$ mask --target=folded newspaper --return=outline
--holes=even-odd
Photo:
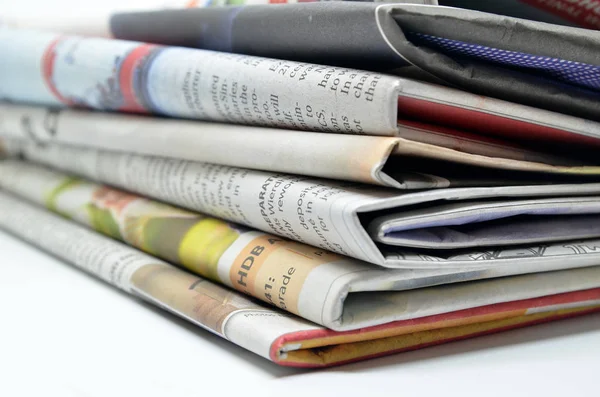
[[[129,39],[302,61],[380,70],[438,80],[479,93],[598,120],[597,93],[599,39],[597,33],[555,25],[516,19],[521,18],[595,29],[600,29],[600,3],[596,0],[500,0],[492,1],[440,0],[439,5],[461,8],[440,7],[436,1],[389,1],[357,4],[350,2],[329,2],[318,4],[291,4],[273,7],[268,0],[241,1],[195,2],[192,7],[234,4],[238,7],[213,7],[209,9],[161,10],[116,13],[109,23],[107,15],[84,20],[71,18],[32,21],[27,18],[8,21],[8,25],[41,28],[70,33]],[[279,26],[287,26],[284,33]]]
[[[403,189],[418,189],[473,185],[481,186],[586,180],[591,181],[600,179],[600,166],[581,166],[579,161],[533,151],[500,141],[457,132],[449,134],[439,128],[426,131],[424,126],[399,127],[399,134],[405,138],[322,133],[151,117],[128,114],[117,114],[74,109],[48,108],[0,103],[0,136],[31,139],[41,143],[52,142],[85,146],[135,153],[161,156],[226,165],[383,185]]]
[[[155,46],[137,42],[64,36],[57,34],[0,28],[0,50],[4,56],[0,67],[0,98],[57,106],[72,105],[108,110],[157,113],[162,115],[327,132],[399,136],[399,124],[414,127],[414,121],[476,132],[480,134],[524,141],[537,147],[568,144],[571,156],[582,157],[586,149],[600,147],[600,123],[588,120],[472,94],[442,86],[394,76],[356,70],[184,48]],[[426,127],[418,135],[428,135]]]
[[[468,309],[497,303],[533,298],[595,287],[600,281],[600,267],[576,272],[564,271],[482,280],[487,278],[573,267],[569,262],[556,266],[527,267],[518,265],[496,269],[466,270],[453,269],[397,270],[379,268],[360,261],[344,257],[302,244],[289,241],[205,216],[189,212],[138,196],[19,161],[0,161],[0,187],[102,233],[185,268],[199,275],[221,283],[329,328],[337,330],[348,330]]]
[[[118,14],[111,16],[111,32],[116,38],[164,44],[203,48],[212,50],[368,69],[413,75],[445,82],[469,91],[600,121],[599,87],[600,61],[600,32],[538,22],[464,9],[418,4],[387,4],[344,2],[325,2],[308,4],[266,5],[168,10]]]
[[[589,240],[599,236],[600,184],[578,184],[441,189],[406,193],[356,184],[193,162],[48,143],[44,145],[24,141],[22,149],[25,158],[160,200],[338,253],[388,267],[415,268],[452,268],[465,269],[516,266],[589,266],[598,264],[600,240]],[[400,245],[374,242],[387,233],[389,238],[400,230],[413,230],[412,244],[406,243],[408,233],[401,234]],[[441,241],[457,245],[454,240],[457,233],[462,235],[461,250],[440,250]],[[424,243],[428,242],[428,250],[418,250]],[[586,237],[585,242],[572,240]],[[514,228],[509,225],[512,220],[516,220]],[[533,241],[540,245],[524,244]],[[424,238],[422,232],[432,236]]]
[[[534,299],[511,302],[388,324],[346,332],[335,332],[248,299],[244,295],[190,274],[167,263],[32,206],[0,191],[0,227],[128,293],[169,311],[238,345],[281,365],[301,367],[319,367],[336,365],[437,344],[583,314],[600,310],[600,288],[590,289]]]

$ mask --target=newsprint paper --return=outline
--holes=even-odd
[[[272,128],[100,112],[86,110],[50,108],[0,103],[0,136],[31,139],[40,143],[53,142],[226,165],[374,184],[403,189],[425,189],[475,185],[480,186],[583,180],[600,180],[600,166],[585,166],[583,162],[531,150],[491,138],[425,125],[399,126],[401,138],[377,136],[366,136],[287,130]]]
[[[122,290],[182,317],[191,322],[263,357],[282,365],[302,367],[319,367],[340,364],[433,345],[445,342],[582,314],[600,310],[600,287],[534,299],[509,302],[412,320],[389,323],[384,325],[345,332],[332,331],[248,299],[244,295],[193,275],[148,255],[35,207],[0,191],[0,227]]]
[[[433,79],[472,92],[600,121],[598,74],[600,51],[600,32],[567,27],[457,8],[417,4],[388,4],[361,2],[322,2],[324,3],[225,7],[207,9],[146,11],[116,14],[111,19],[111,32],[115,38],[190,47],[299,61],[369,69]],[[472,3],[496,3],[498,7],[505,1],[472,1]],[[597,8],[592,0],[582,0],[591,8]],[[575,3],[579,0],[570,0],[562,3]]]
[[[530,272],[536,269],[515,266],[498,269],[461,271],[452,269],[400,270],[386,269],[236,225],[176,208],[151,200],[19,161],[0,162],[0,187],[102,233],[185,268],[201,276],[226,285],[305,318],[335,330],[348,330],[445,313],[498,303],[550,295],[595,287],[596,273],[600,274],[600,267],[595,267],[475,281],[481,279]]]
[[[473,131],[486,135],[523,140],[533,145],[566,143],[584,148],[588,145],[600,146],[600,123],[593,121],[477,95],[439,85],[374,72],[195,49],[162,46],[129,41],[79,37],[23,30],[0,29],[0,50],[3,57],[0,66],[0,99],[59,106],[69,105],[124,112],[153,113],[177,117],[325,132],[394,136],[399,134],[398,125],[410,120]]]
[[[186,208],[386,267],[417,268],[456,268],[461,269],[512,266],[532,267],[587,266],[598,264],[600,240],[592,240],[599,237],[600,183],[578,184],[441,189],[403,193],[397,190],[377,188],[364,185],[164,158],[98,150],[89,148],[52,144],[40,145],[29,141],[23,143],[23,156],[28,159]],[[574,236],[587,239],[583,241],[573,240]],[[442,243],[447,247],[462,249],[445,250]]]
[[[175,10],[125,11],[109,16],[104,15],[93,18],[60,18],[56,20],[19,18],[5,21],[7,25],[48,29],[55,32],[141,41],[165,45],[191,47],[224,52],[379,71],[438,82],[479,94],[600,121],[600,106],[597,101],[600,42],[599,32],[509,17],[500,14],[564,24],[569,18],[571,23],[597,30],[600,25],[600,13],[597,0],[501,0],[493,1],[455,0],[441,1],[441,5],[456,5],[492,12],[488,13],[458,8],[436,6],[434,1],[424,1],[431,4],[401,4],[397,1],[380,2],[328,1],[315,4],[297,4],[269,5],[267,0],[248,1],[236,0],[235,6]],[[282,61],[282,66],[287,69],[289,63]],[[416,0],[403,3],[424,3]]]

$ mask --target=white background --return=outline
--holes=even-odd
[[[214,396],[225,395],[276,396],[304,395],[308,397],[323,395],[338,396],[516,396],[599,396],[600,359],[600,314],[503,333],[320,371],[298,370],[280,367],[158,309],[139,301],[0,231],[0,396]],[[0,16],[101,16],[112,8],[164,4],[168,1],[152,0],[103,1],[99,2],[0,0]]]

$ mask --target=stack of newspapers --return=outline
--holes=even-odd
[[[146,300],[267,359],[286,366],[317,367],[334,365],[594,312],[600,310],[600,32],[438,5],[331,2],[324,3],[222,7],[118,13],[96,26],[72,26],[49,23],[55,31],[13,25],[0,28],[0,182],[0,228],[92,274],[138,298]]]

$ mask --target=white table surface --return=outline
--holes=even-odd
[[[0,396],[199,396],[216,395],[285,396],[290,395],[373,396],[377,395],[462,396],[513,396],[518,395],[599,396],[598,375],[600,367],[600,315],[593,315],[469,340],[320,371],[299,370],[280,367],[165,312],[133,298],[65,263],[0,231]]]

